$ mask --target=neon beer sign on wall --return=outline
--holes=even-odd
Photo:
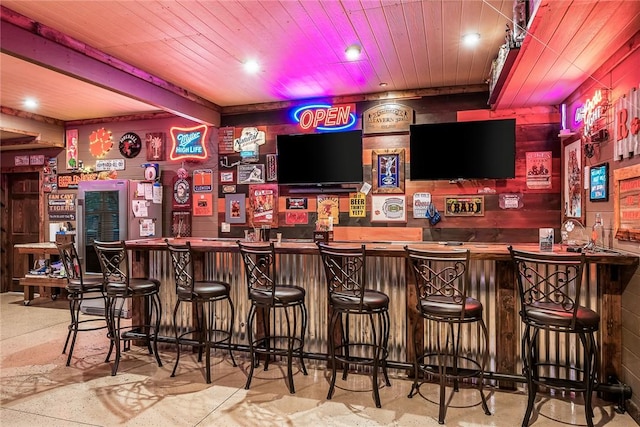
[[[323,104],[312,104],[299,107],[293,110],[291,114],[294,121],[298,123],[301,128],[305,130],[332,131],[344,130],[349,129],[354,127],[357,119],[356,114],[356,108],[355,104],[341,104],[337,105]]]
[[[605,116],[609,102],[608,96],[609,92],[607,89],[598,89],[592,98],[588,99],[583,106],[579,107],[576,111],[574,122],[577,124],[583,123],[583,135],[588,136],[601,129],[605,123],[600,123]]]
[[[208,158],[206,143],[207,125],[201,125],[189,128],[173,127],[170,130],[172,141],[172,146],[170,156],[170,160],[203,160]]]

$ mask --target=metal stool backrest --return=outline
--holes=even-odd
[[[555,314],[569,316],[571,320],[568,329],[575,329],[586,257],[582,254],[567,254],[539,253],[516,250],[509,246],[509,250],[514,264],[517,280],[521,306],[521,315],[524,322],[535,323],[527,314],[526,307],[534,306],[539,309],[551,310]],[[562,329],[560,326],[555,329]]]
[[[323,262],[328,288],[329,296],[344,296],[350,298],[358,298],[360,301],[360,309],[362,312],[364,295],[366,288],[366,267],[365,244],[358,247],[341,247],[318,242],[318,246]]]
[[[273,304],[275,296],[275,264],[276,260],[275,251],[275,247],[273,243],[261,243],[247,244],[237,241],[244,265],[248,289],[248,292],[257,291],[271,295],[271,303]]]
[[[74,242],[68,242],[64,243],[56,243],[60,258],[66,273],[67,283],[71,280],[79,281],[83,286],[83,276],[81,264],[79,258]]]
[[[103,280],[105,284],[114,283],[124,284],[128,286],[130,277],[129,270],[128,253],[124,241],[111,241],[109,242],[94,240],[93,244],[99,260],[103,276]]]
[[[188,241],[183,245],[171,244],[168,239],[165,239],[171,258],[174,271],[176,289],[177,295],[187,296],[193,294],[194,274],[194,265],[191,245]]]
[[[421,250],[405,246],[405,252],[411,269],[414,274],[419,307],[420,301],[445,297],[449,299],[451,303],[461,305],[459,313],[460,319],[465,318],[467,295],[470,273],[469,266],[470,250],[439,251]]]

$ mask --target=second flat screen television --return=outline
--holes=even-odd
[[[362,132],[358,130],[350,131],[287,135],[277,135],[276,141],[277,149],[277,165],[278,183],[282,185],[297,185],[316,186],[359,183],[363,182],[362,139]]]
[[[511,119],[410,125],[410,180],[498,179],[506,179],[515,178],[515,120]]]

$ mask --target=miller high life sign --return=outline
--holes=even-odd
[[[346,130],[354,127],[357,121],[356,108],[355,104],[341,104],[337,105],[323,104],[313,104],[299,107],[291,111],[292,118],[303,130],[331,131]]]
[[[170,160],[204,160],[208,158],[208,153],[206,147],[207,125],[202,125],[190,128],[172,127],[170,130],[172,141],[172,146],[170,156]]]

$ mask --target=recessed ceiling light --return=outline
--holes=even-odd
[[[385,87],[389,85],[385,82],[383,82],[379,83],[380,88],[381,87]]]
[[[256,73],[260,68],[258,63],[254,60],[249,60],[244,63],[245,72],[246,71],[250,73]]]
[[[467,46],[472,47],[478,44],[478,43],[480,39],[480,34],[478,33],[468,33],[470,34],[466,34],[462,37],[463,43]]]
[[[346,57],[349,61],[353,61],[358,59],[360,57],[361,51],[361,47],[358,45],[350,45],[345,51]]]
[[[23,104],[26,108],[31,109],[33,109],[37,107],[38,105],[38,101],[32,98],[27,98],[29,99],[25,99]]]

